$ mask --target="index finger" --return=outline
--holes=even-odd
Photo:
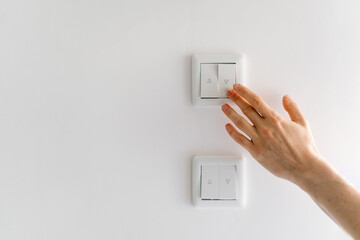
[[[258,113],[259,113],[264,117],[265,117],[269,114],[272,109],[256,94],[246,87],[242,85],[238,84],[235,84],[234,86],[234,90],[245,99],[249,102],[250,105],[255,108]]]

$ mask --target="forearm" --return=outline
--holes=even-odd
[[[317,163],[314,167],[311,172],[307,173],[302,181],[298,185],[311,196],[314,201],[339,225],[356,239],[360,239],[360,194],[353,186],[348,183],[332,168],[324,161],[316,161]]]

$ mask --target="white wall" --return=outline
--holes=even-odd
[[[246,57],[246,85],[263,97],[271,106],[285,115],[281,105],[281,96],[287,93],[294,98],[310,121],[320,152],[349,180],[360,188],[360,114],[359,110],[360,98],[360,2],[355,0],[236,0],[232,1],[194,0],[165,1],[83,0],[0,0],[0,239],[87,239],[283,239],[348,239],[347,235],[320,210],[305,193],[290,183],[272,176],[227,136],[224,127],[227,120],[218,108],[194,108],[191,103],[191,56],[195,53],[243,53]],[[239,154],[246,157],[247,189],[247,206],[242,210],[196,209],[191,206],[191,157],[196,154],[225,155]]]

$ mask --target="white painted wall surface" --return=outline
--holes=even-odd
[[[360,13],[360,2],[355,0],[236,0],[232,1],[196,0],[161,1],[87,0],[40,0],[26,1],[0,0],[0,240],[91,239],[204,239],[208,240],[227,239],[350,239],[334,222],[323,213],[309,197],[294,185],[271,175],[227,136],[224,127],[227,120],[218,108],[194,108],[191,103],[191,56],[195,53],[243,53],[246,57],[246,81],[248,86],[284,115],[281,105],[281,97],[286,93],[293,97],[309,120],[320,151],[352,183],[360,188]],[[225,209],[194,209],[191,204],[191,157],[196,154],[217,155],[242,155],[246,157],[247,189],[247,205],[243,210]]]

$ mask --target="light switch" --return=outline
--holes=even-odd
[[[219,87],[219,91],[218,95],[220,98],[224,98],[228,97],[226,95],[227,90],[231,88],[235,83],[235,76],[236,68],[236,64],[218,64],[218,73]]]
[[[237,198],[237,185],[236,166],[234,165],[225,165],[219,167],[219,199],[234,200]]]
[[[228,206],[239,207],[244,206],[244,198],[245,194],[244,189],[244,158],[237,156],[194,156],[192,163],[192,197],[194,205],[198,207],[219,207]]]
[[[219,199],[219,181],[218,183],[219,175],[219,166],[209,165],[203,165],[201,168],[201,199],[209,199],[207,200],[214,199]]]
[[[244,56],[237,54],[220,54],[218,55],[194,55],[192,59],[192,100],[194,105],[201,106],[220,106],[229,101],[226,95],[227,89],[231,88],[236,83],[244,84]]]
[[[218,96],[218,65],[216,64],[201,64],[201,84],[200,88],[201,94],[201,98],[217,98]]]
[[[239,207],[244,206],[244,198],[245,194],[244,189],[244,183],[245,179],[244,170],[244,158],[237,156],[194,156],[192,163],[192,198],[195,206],[204,207],[219,207],[228,206]]]

